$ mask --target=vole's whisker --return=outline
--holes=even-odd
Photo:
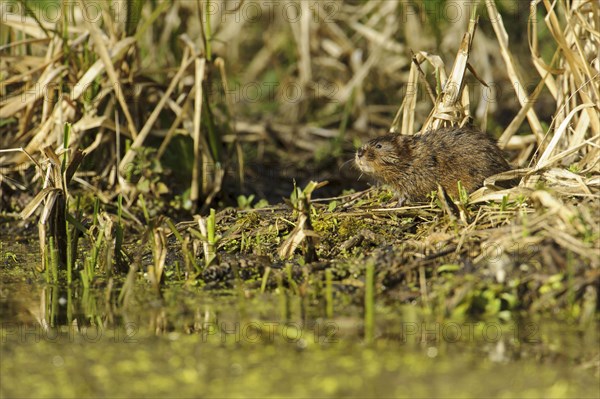
[[[348,160],[344,162],[340,165],[339,170],[341,171],[343,167],[344,167],[349,163],[354,161],[354,159],[349,159],[351,160]]]

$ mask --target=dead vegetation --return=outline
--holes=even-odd
[[[494,1],[486,0],[476,10],[465,5],[456,19],[444,18],[444,2],[438,2],[433,15],[427,4],[400,2],[299,2],[289,9],[244,1],[234,10],[224,2],[160,2],[155,6],[129,1],[122,11],[114,3],[92,2],[98,17],[90,18],[80,3],[62,2],[58,20],[43,19],[44,8],[28,9],[25,2],[2,2],[0,37],[0,119],[2,203],[8,219],[20,208],[15,198],[32,198],[21,215],[30,218],[38,204],[45,204],[40,224],[49,218],[90,239],[90,248],[104,248],[104,271],[124,261],[117,225],[125,229],[127,242],[144,230],[144,245],[154,252],[150,275],[155,288],[162,284],[168,263],[167,230],[178,240],[184,281],[201,280],[223,262],[223,251],[263,257],[263,282],[283,281],[276,269],[308,284],[307,273],[333,268],[338,286],[362,287],[365,261],[377,264],[377,284],[396,300],[420,299],[425,307],[436,301],[445,312],[567,308],[576,319],[590,321],[584,309],[597,307],[600,249],[600,58],[600,8],[596,1],[532,1],[527,19],[514,10],[498,10]],[[318,168],[335,187],[351,186],[340,171],[353,148],[349,141],[371,137],[388,130],[409,134],[422,129],[471,122],[499,136],[499,145],[510,152],[515,170],[496,176],[471,196],[451,199],[441,193],[428,204],[400,209],[386,208],[387,192],[374,190],[320,200],[310,196],[316,185],[309,183],[306,190],[294,189],[288,205],[253,210],[247,193],[280,193],[284,175],[278,166],[291,159],[300,171],[298,181],[309,182]],[[210,207],[224,206],[237,196],[238,210],[227,210],[176,226],[160,214],[171,208],[207,215]],[[527,32],[528,47],[513,48],[506,21]],[[75,196],[98,198],[97,209],[74,210]],[[94,259],[69,262],[75,268],[87,270],[86,282],[100,264]],[[491,186],[498,180],[508,180],[520,177],[519,186],[499,192]],[[219,275],[224,282],[240,277],[240,265],[234,264]],[[447,33],[435,53],[432,25]],[[141,259],[133,253],[128,282],[135,278]],[[55,229],[49,233],[57,246],[63,234]],[[502,129],[494,119],[511,115]],[[77,159],[77,172],[67,167],[69,159]],[[43,249],[46,229],[40,228]]]

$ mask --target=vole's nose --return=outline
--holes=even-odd
[[[364,147],[362,147],[358,149],[357,152],[358,157],[362,157],[363,156],[365,152]]]

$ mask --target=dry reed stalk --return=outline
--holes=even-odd
[[[246,142],[261,155],[265,143],[284,143],[273,151],[285,160],[293,150],[312,161],[316,147],[337,137],[344,102],[353,102],[347,111],[353,135],[379,134],[373,130],[388,125],[392,115],[389,105],[408,81],[408,89],[391,130],[412,135],[419,127],[415,121],[428,114],[423,109],[437,107],[424,126],[434,123],[462,123],[471,112],[469,106],[482,101],[449,89],[463,87],[469,63],[488,80],[477,59],[504,59],[508,80],[521,82],[518,61],[508,46],[508,37],[493,1],[486,2],[496,37],[486,39],[487,51],[476,46],[485,33],[460,26],[470,32],[463,40],[452,72],[447,77],[442,55],[418,51],[433,41],[418,37],[405,38],[415,52],[413,64],[402,39],[407,25],[418,26],[425,37],[428,29],[416,14],[409,14],[406,26],[398,22],[404,3],[388,2],[340,3],[336,14],[330,16],[321,2],[297,21],[288,20],[261,4],[263,14],[271,18],[259,30],[252,20],[232,18],[226,6],[210,16],[213,53],[226,58],[230,76],[240,77],[240,85],[270,83],[266,76],[280,84],[274,92],[278,109],[272,113],[240,96],[234,98],[227,89],[224,102],[230,110],[236,107],[236,120],[223,118],[231,128],[221,136],[224,143]],[[2,147],[25,147],[33,156],[46,145],[59,146],[62,122],[73,122],[72,149],[86,147],[91,154],[107,154],[105,162],[91,170],[103,181],[114,181],[116,156],[113,132],[135,140],[119,167],[135,160],[135,149],[148,145],[150,136],[160,132],[157,128],[166,119],[167,133],[159,152],[162,156],[171,137],[177,132],[194,135],[195,161],[212,162],[200,125],[198,95],[200,72],[190,66],[200,61],[200,47],[192,38],[200,38],[199,11],[195,2],[174,2],[168,11],[161,2],[155,10],[148,4],[143,11],[142,25],[135,36],[127,36],[109,13],[102,14],[102,27],[92,36],[79,21],[75,21],[66,41],[48,25],[17,14],[8,16],[6,27],[12,41],[2,44],[1,72],[10,86],[1,86],[0,114],[17,122],[2,126]],[[591,254],[599,240],[586,242],[578,224],[569,225],[552,204],[558,204],[589,223],[596,222],[593,203],[600,190],[600,138],[598,130],[598,75],[600,61],[593,49],[598,49],[598,6],[595,2],[542,1],[532,3],[537,15],[543,12],[545,22],[558,50],[548,59],[541,56],[540,42],[546,41],[537,30],[542,21],[531,17],[529,36],[533,63],[541,79],[529,96],[519,98],[521,106],[501,137],[501,144],[516,154],[517,175],[526,179],[528,185],[497,192],[485,187],[471,196],[471,202],[491,210],[507,197],[511,208],[542,216],[536,224],[550,241],[552,231],[560,232],[560,245],[572,245],[578,254]],[[119,96],[112,84],[128,82],[142,88],[148,76],[156,76],[158,98],[144,103],[146,91],[137,96],[138,106],[130,108],[131,117],[139,131],[136,138]],[[418,102],[419,83],[427,83],[432,71],[444,90],[437,105]],[[547,95],[546,88],[556,103],[554,120],[549,129],[540,124],[541,117],[535,113],[534,100]],[[75,85],[72,91],[45,102],[38,92],[28,95],[36,83],[57,84],[61,82]],[[9,173],[34,164],[23,154],[0,153],[0,162]],[[204,205],[218,194],[224,176],[202,176]],[[492,210],[475,217],[482,227],[502,229],[508,222]],[[109,202],[113,198],[86,175],[73,177],[82,187]],[[83,54],[94,46],[107,49],[103,56],[86,62],[79,58],[66,58],[63,48],[74,54]],[[287,101],[283,95],[287,84],[300,84],[304,91],[298,102]],[[170,48],[180,27],[185,30],[181,59]],[[482,244],[497,238],[482,233],[479,225],[470,237]],[[99,84],[96,102],[86,102],[94,82]],[[515,238],[528,229],[517,225],[512,232],[501,231]],[[544,183],[554,201],[540,196],[540,184]],[[113,119],[115,112],[123,112],[124,127]],[[215,70],[206,62],[207,85]],[[526,118],[531,132],[519,135]],[[487,116],[476,113],[478,123],[485,126]],[[448,35],[444,42],[460,43],[460,38]],[[385,216],[391,211],[380,208],[372,213]],[[215,64],[226,87],[222,66]],[[590,207],[587,211],[577,206],[578,202]],[[21,95],[27,95],[25,104],[20,103]],[[489,182],[511,177],[497,176]],[[148,24],[160,16],[165,20]]]
[[[201,191],[200,188],[200,178],[201,176],[203,155],[201,153],[201,138],[200,131],[201,125],[202,105],[203,101],[202,96],[203,91],[202,84],[204,80],[205,70],[205,59],[201,59],[197,58],[195,61],[195,74],[196,76],[194,89],[195,91],[194,114],[193,123],[193,145],[194,163],[192,171],[192,177],[190,198],[195,205],[200,198]],[[206,162],[205,167],[209,165]]]

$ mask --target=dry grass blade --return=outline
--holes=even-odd
[[[469,30],[464,35],[456,58],[451,72],[447,80],[441,82],[443,89],[428,120],[424,124],[422,131],[433,130],[445,125],[446,121],[453,125],[456,124],[464,125],[470,113],[467,104],[458,104],[459,100],[463,94],[464,84],[464,79],[467,67],[472,42],[474,38],[476,23],[474,20],[469,26]]]
[[[73,156],[65,172],[65,184],[68,185],[71,181],[75,173],[81,164],[81,163],[85,157],[85,153],[78,149]]]
[[[507,147],[510,140],[514,138],[514,134],[515,135],[530,111],[538,97],[548,80],[544,79],[538,85],[532,95],[529,102],[525,104],[525,106],[521,107],[519,111],[508,126],[504,130],[504,131],[498,140],[499,147],[503,149]],[[549,77],[549,74],[545,75]]]
[[[103,58],[96,61],[92,66],[88,68],[75,85],[73,89],[72,99],[75,100],[79,99],[82,94],[91,87],[92,83],[97,80],[106,69],[106,64],[111,66],[109,74],[110,75],[116,74],[113,65],[114,63],[118,63],[135,43],[134,38],[127,37],[112,45],[110,52],[107,56],[109,61]],[[120,92],[122,97],[122,89],[119,89],[120,86],[113,86],[115,89],[115,93]],[[98,33],[96,39],[102,41],[102,39]]]
[[[46,198],[49,198],[50,193],[54,191],[59,191],[59,189],[52,187],[46,187],[36,194],[36,195],[22,210],[20,215],[23,220],[27,219],[30,217]]]
[[[277,252],[279,256],[283,259],[289,259],[294,255],[295,251],[302,242],[309,236],[317,236],[312,232],[307,230],[305,225],[308,219],[304,214],[301,214],[298,219],[294,228],[286,240],[282,243]]]
[[[189,66],[194,62],[194,58],[192,57],[183,60],[178,71],[171,81],[167,89],[156,106],[153,111],[147,119],[143,127],[129,149],[125,154],[119,165],[119,170],[124,173],[132,161],[135,155],[135,149],[142,146],[149,134],[153,126],[171,95],[177,86]]]
[[[0,118],[8,118],[15,115],[20,111],[31,105],[42,98],[46,93],[41,90],[35,90],[33,95],[28,95],[25,100],[20,96],[11,97],[4,102],[0,104]],[[43,77],[39,80],[40,87],[47,87],[66,74],[67,70],[66,66],[53,67],[49,66],[44,72]]]
[[[550,157],[555,150],[558,143],[565,134],[566,136],[566,131],[571,120],[579,111],[589,108],[593,108],[595,106],[592,104],[580,104],[571,111],[556,130],[550,142],[543,153],[538,160],[536,168],[543,168],[547,164]]]
[[[90,32],[98,53],[103,63],[116,97],[126,118],[131,135],[135,138],[137,137],[137,129],[133,120],[123,93],[124,92],[109,52],[102,36],[94,24],[86,20],[87,25]],[[132,42],[131,45],[135,41],[129,38],[128,42]],[[129,47],[122,46],[126,48],[125,49]]]
[[[62,180],[61,167],[61,162],[51,146],[49,146],[42,149],[43,154],[45,155],[50,164],[50,165],[47,171],[50,178],[50,182],[54,187],[64,191],[65,187]]]
[[[151,284],[158,293],[160,290],[161,283],[163,280],[163,273],[164,271],[167,253],[166,234],[163,227],[153,227],[151,232],[152,238],[153,259],[154,259],[153,265],[148,268],[148,274]]]
[[[488,12],[492,17],[490,19],[500,46],[502,56],[507,67],[507,72],[509,77],[514,84],[514,86],[518,101],[524,107],[531,101],[525,89],[524,81],[518,65],[508,47],[508,34],[505,30],[501,15],[498,11],[493,0],[487,0],[485,1]],[[536,114],[532,109],[527,112],[527,117],[534,134],[535,134],[539,144],[543,143],[544,132],[540,122]]]
[[[9,12],[3,8],[2,17],[3,24],[36,39],[45,39],[49,37],[47,33],[55,27],[51,24],[40,20],[31,16],[25,16]]]
[[[555,7],[547,0],[543,0],[544,5],[548,13],[546,17],[546,23],[549,29],[560,49],[567,68],[573,80],[574,85],[578,88],[577,93],[581,97],[581,101],[585,103],[593,103],[595,98],[597,106],[600,106],[600,91],[596,83],[600,80],[599,69],[593,70],[587,60],[587,52],[584,48],[575,30],[572,22],[574,18],[568,18],[565,30],[561,29],[558,17],[555,11]],[[600,133],[600,120],[598,114],[599,108],[595,111],[591,110],[587,110],[592,126],[592,130],[594,134]],[[571,5],[571,7],[565,10],[569,15],[574,17],[579,11],[577,2]],[[598,14],[600,7],[595,3],[595,10]],[[591,30],[587,34],[594,34]],[[578,51],[571,51],[574,47]],[[596,46],[596,56],[598,51]]]

